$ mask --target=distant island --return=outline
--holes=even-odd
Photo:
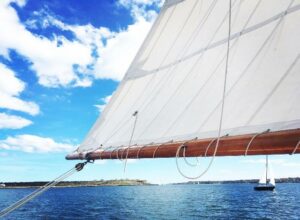
[[[131,179],[116,179],[114,180],[104,180],[84,181],[63,181],[58,183],[55,187],[78,187],[87,186],[91,187],[98,186],[131,186],[148,185],[152,185],[145,180]],[[3,182],[0,184],[0,188],[25,188],[36,187],[40,187],[48,183],[49,182],[40,181],[37,181],[33,182]]]
[[[188,184],[226,184],[243,183],[256,183],[260,180],[256,179],[249,179],[247,180],[233,180],[215,181],[192,181],[180,183],[174,183],[175,185]],[[300,177],[291,177],[289,178],[279,178],[275,179],[275,182],[278,183],[300,183]]]
[[[145,180],[133,179],[115,179],[113,180],[105,180],[83,181],[64,181],[59,183],[54,187],[85,187],[106,186],[135,186],[154,185],[158,185],[149,183]],[[23,188],[40,187],[48,183],[43,181],[38,181],[34,182],[0,182],[0,189],[7,188]],[[215,181],[193,181],[178,183],[173,183],[169,185],[197,184],[226,184],[249,183],[257,183],[259,179],[249,179],[247,180],[237,180]],[[276,183],[300,183],[300,177],[293,178],[280,178],[276,179]]]

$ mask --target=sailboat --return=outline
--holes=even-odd
[[[234,156],[288,154],[300,153],[300,61],[300,0],[204,0],[166,0],[151,29],[110,101],[78,148],[65,157],[69,160],[87,160],[83,163],[78,163],[75,168],[78,172],[91,160],[115,159],[124,160],[124,169],[128,159],[145,158],[175,158],[178,171],[184,176],[195,180],[207,172],[216,156]],[[189,177],[182,172],[178,160],[182,157],[211,157],[209,165],[197,176]],[[73,169],[17,203],[3,211],[0,215],[5,215],[57,183],[62,178],[75,171]]]
[[[232,0],[225,1],[209,0],[166,0],[155,22],[110,101],[78,148],[65,157],[69,160],[117,159],[126,161],[134,158],[205,157],[286,154],[300,153],[299,141],[300,135],[300,73],[300,28],[300,0],[294,0],[256,0],[252,1]]]
[[[272,176],[270,172],[269,165],[268,157],[266,154],[266,163],[264,175],[259,181],[258,185],[253,188],[256,190],[261,191],[266,190],[273,191],[275,188],[275,180],[273,174]]]

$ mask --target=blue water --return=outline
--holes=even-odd
[[[90,187],[66,188],[58,188],[52,189],[4,218],[5,219],[118,219],[209,219],[300,219],[300,184],[277,184],[275,192],[261,192],[253,191],[253,184],[225,184],[221,185],[177,185],[153,186]],[[35,189],[2,189],[0,192],[0,208],[1,210],[10,204],[33,191]]]

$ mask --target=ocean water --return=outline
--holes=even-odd
[[[113,186],[93,187],[55,188],[48,191],[19,209],[3,218],[5,219],[105,219],[196,219],[300,219],[300,184],[277,184],[275,192],[253,191],[253,184],[216,184],[214,185],[175,185],[153,186],[123,186],[117,187]],[[1,210],[10,204],[33,191],[35,189],[0,189],[0,208]]]

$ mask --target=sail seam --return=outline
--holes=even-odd
[[[228,41],[228,38],[226,38],[211,44],[210,46],[202,48],[195,52],[187,56],[173,62],[157,69],[146,71],[144,71],[145,73],[141,75],[131,76],[126,78],[126,80],[130,80],[142,77],[146,75],[155,73],[162,70],[167,69],[171,67],[189,59],[208,50],[213,49],[220,46],[224,44]],[[242,31],[237,32],[231,35],[229,38],[231,40],[238,38],[246,34],[250,33],[259,29],[281,18],[282,17],[300,10],[300,4],[297,5],[286,10],[268,19],[250,27],[245,29]]]

